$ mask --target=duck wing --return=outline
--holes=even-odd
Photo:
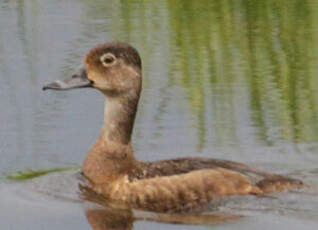
[[[247,176],[244,175],[235,171],[222,168],[214,168],[212,169],[200,169],[181,174],[161,176],[136,180],[123,185],[120,190],[112,191],[112,194],[118,195],[118,200],[124,200],[130,208],[145,209],[150,211],[169,212],[180,212],[193,210],[211,202],[217,206],[219,202],[223,198],[235,195],[262,195],[263,193],[257,186],[252,184]],[[117,200],[114,196],[111,198]],[[125,196],[125,200],[121,198]]]
[[[222,168],[234,171],[251,177],[259,180],[265,177],[270,177],[276,174],[270,174],[253,168],[247,165],[240,163],[227,160],[223,160],[210,158],[192,158],[178,158],[174,159],[157,161],[153,162],[143,162],[139,168],[138,166],[138,171],[136,171],[131,174],[131,178],[141,179],[148,178],[163,176],[168,176],[181,174],[188,173],[192,171],[204,169],[209,169]]]
[[[258,186],[261,190],[268,193],[269,192],[288,190],[301,188],[305,186],[302,181],[284,176],[272,173],[268,173],[257,169],[242,163],[226,160],[217,159],[211,158],[203,158],[194,157],[190,158],[178,158],[174,159],[151,162],[143,162],[136,172],[131,173],[130,178],[132,182],[135,179],[143,179],[166,176],[171,176],[193,172],[197,170],[210,169],[223,169],[245,176],[249,180],[251,184]]]

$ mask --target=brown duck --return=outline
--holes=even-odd
[[[181,158],[152,162],[141,162],[134,157],[131,137],[142,84],[141,58],[135,48],[125,43],[119,42],[111,42],[99,45],[90,50],[85,59],[83,67],[78,73],[65,80],[58,80],[43,87],[43,89],[65,90],[75,88],[89,87],[96,88],[105,95],[107,102],[103,127],[100,135],[87,156],[82,168],[83,175],[89,180],[93,190],[107,200],[121,206],[163,212],[178,212],[193,209],[206,204],[210,201],[234,195],[262,195],[272,192],[288,190],[301,188],[305,186],[301,181],[274,174],[263,172],[241,163],[224,160],[205,158]]]

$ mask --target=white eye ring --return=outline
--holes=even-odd
[[[101,63],[106,67],[107,67],[114,64],[116,59],[116,57],[111,53],[107,53],[103,54],[100,58]]]

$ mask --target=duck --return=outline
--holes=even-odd
[[[196,209],[211,202],[237,195],[242,196],[248,195],[259,196],[265,196],[266,194],[304,188],[306,185],[300,180],[277,174],[265,172],[245,164],[229,160],[194,157],[179,158],[149,162],[140,161],[135,157],[132,144],[132,133],[142,86],[142,62],[138,51],[128,43],[117,41],[97,45],[88,52],[79,71],[64,80],[57,80],[44,86],[42,90],[67,90],[77,88],[94,88],[101,92],[106,98],[103,127],[98,138],[91,148],[82,166],[82,176],[89,181],[90,189],[105,200],[119,207],[159,212],[183,212]]]

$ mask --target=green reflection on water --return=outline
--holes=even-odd
[[[199,148],[206,142],[207,119],[211,119],[206,114],[207,107],[212,106],[215,123],[214,127],[218,142],[226,138],[235,141],[237,137],[236,128],[237,98],[248,94],[251,122],[257,128],[258,138],[271,145],[280,140],[300,142],[316,141],[318,137],[317,112],[318,99],[317,89],[318,19],[318,7],[316,1],[301,1],[297,0],[283,1],[272,0],[266,1],[209,0],[193,1],[176,0],[172,1],[167,0],[160,5],[165,7],[165,16],[168,20],[158,13],[158,1],[121,1],[120,9],[127,40],[135,42],[142,41],[147,49],[156,42],[146,40],[155,36],[167,36],[171,53],[169,59],[169,73],[172,84],[177,84],[187,89],[187,97],[191,110],[196,116],[199,141]],[[167,33],[163,35],[157,33],[161,21],[167,28]],[[149,27],[148,19],[153,21]],[[212,100],[218,100],[217,105]]]
[[[251,114],[255,125],[259,128],[259,136],[270,143],[273,138],[298,141],[310,141],[317,140],[317,70],[317,30],[318,26],[317,15],[317,7],[312,7],[313,1],[189,1],[185,1],[168,1],[172,27],[175,32],[170,41],[179,48],[180,53],[174,59],[182,59],[179,70],[185,75],[182,82],[189,92],[189,102],[198,116],[200,123],[205,124],[201,121],[204,108],[205,90],[201,89],[204,79],[210,79],[212,90],[220,90],[220,94],[230,94],[237,85],[246,84],[250,95]],[[231,122],[232,118],[233,106],[230,105],[219,118]],[[204,72],[204,66],[208,66],[208,71]],[[221,92],[225,84],[226,90]],[[225,126],[218,129],[223,131]],[[199,126],[203,131],[204,127]],[[241,79],[240,75],[245,75]],[[271,133],[276,129],[276,133]],[[217,122],[221,124],[225,122]]]
[[[315,65],[317,61],[317,22],[314,18],[317,13],[317,7],[310,8],[313,4],[309,1],[290,1],[286,5],[276,1],[265,1],[253,5],[247,4],[246,16],[248,23],[246,31],[249,45],[248,56],[249,67],[247,76],[250,84],[251,100],[251,105],[254,112],[254,119],[256,124],[261,128],[262,136],[267,136],[270,128],[279,127],[279,132],[278,137],[285,140],[304,141],[310,141],[317,140],[317,94],[315,89],[317,86],[317,69]]]

